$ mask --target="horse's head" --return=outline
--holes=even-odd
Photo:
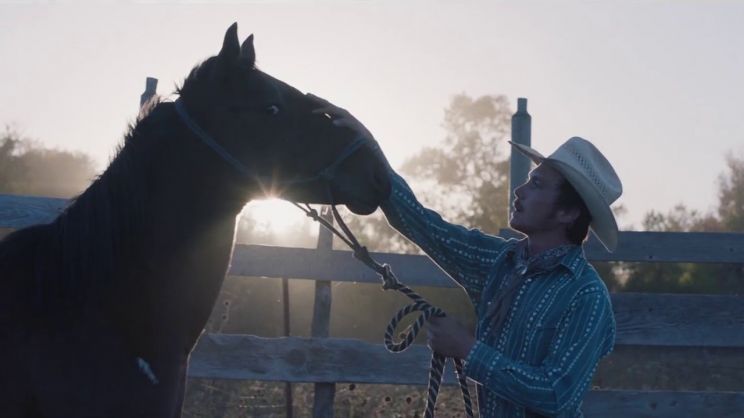
[[[360,214],[372,213],[388,193],[390,187],[384,164],[351,130],[337,127],[324,115],[312,113],[317,103],[296,89],[256,68],[252,34],[240,45],[237,33],[237,24],[233,24],[226,32],[221,52],[194,69],[180,90],[179,105],[182,118],[192,118],[197,131],[201,130],[230,156],[211,159],[213,163],[231,167],[236,184],[247,186],[246,194],[273,195],[300,202],[345,204],[351,211]]]

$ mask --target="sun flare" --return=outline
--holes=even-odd
[[[256,228],[264,232],[268,232],[276,234],[282,234],[286,233],[295,226],[303,222],[305,217],[303,213],[289,202],[276,198],[268,198],[270,199],[255,200],[247,204],[241,212],[241,216],[249,218],[255,224]]]

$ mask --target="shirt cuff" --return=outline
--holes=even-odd
[[[498,351],[482,342],[478,339],[468,354],[464,362],[464,371],[466,376],[471,379],[481,383],[487,380],[490,374],[502,367],[504,362],[503,355]]]

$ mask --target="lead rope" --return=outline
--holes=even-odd
[[[384,339],[386,348],[391,352],[395,353],[404,351],[412,344],[423,326],[432,317],[445,317],[446,313],[439,308],[432,305],[414,291],[399,281],[388,264],[380,264],[371,257],[366,247],[361,245],[340,216],[334,204],[330,206],[334,217],[344,233],[339,232],[333,225],[321,217],[316,210],[306,204],[302,205],[292,202],[309,217],[318,222],[338,237],[353,250],[354,257],[379,274],[383,282],[383,290],[397,290],[414,301],[398,311],[387,326]],[[443,372],[447,357],[433,351],[429,374],[428,393],[424,418],[433,418],[436,403],[443,376]],[[457,377],[463,400],[467,417],[474,418],[471,397],[464,372],[462,359],[453,358]],[[409,325],[403,332],[400,340],[396,342],[394,336],[398,324],[404,317],[415,312],[421,313],[413,324]]]

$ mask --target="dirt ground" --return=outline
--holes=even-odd
[[[193,379],[188,383],[186,401],[184,407],[184,418],[225,418],[250,417],[265,418],[286,416],[285,395],[285,387],[284,383]],[[336,384],[335,416],[353,418],[371,417],[390,418],[420,417],[424,409],[426,388],[421,386],[374,385]],[[465,417],[464,409],[459,388],[447,386],[441,390],[437,404],[437,417]],[[292,388],[293,400],[293,416],[299,418],[312,417],[313,393],[313,384],[293,384]],[[476,392],[471,388],[472,397]]]

